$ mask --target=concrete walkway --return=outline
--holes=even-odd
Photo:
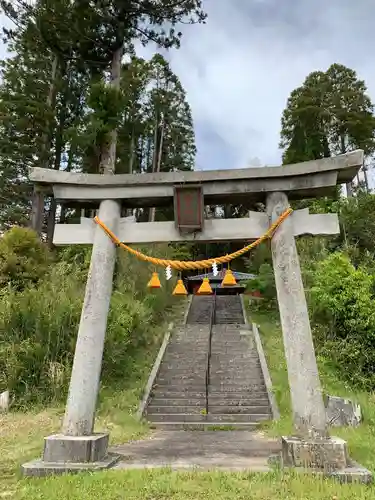
[[[126,469],[153,468],[169,467],[173,469],[186,469],[197,468],[205,470],[216,469],[232,471],[240,471],[267,472],[271,469],[268,464],[269,456],[278,453],[280,449],[280,440],[273,440],[265,437],[259,432],[237,431],[158,431],[149,438],[112,447],[111,452],[121,455],[121,459],[115,468]]]

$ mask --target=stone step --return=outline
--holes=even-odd
[[[200,398],[151,398],[148,408],[156,406],[190,406],[188,407],[196,406],[202,408],[206,406],[206,397]]]
[[[164,364],[169,365],[178,364],[178,363],[182,364],[186,363],[188,367],[192,366],[191,362],[187,357],[186,353],[182,355],[171,354],[167,354],[163,359],[162,365]],[[189,353],[192,357],[196,358],[193,366],[202,366],[202,365],[206,366],[208,361],[208,357],[207,353],[204,357],[200,357],[195,354],[197,353]]]
[[[160,387],[171,386],[189,388],[193,390],[199,388],[206,387],[205,378],[187,378],[175,377],[171,376],[173,377],[157,378],[155,386]]]
[[[217,314],[215,316],[214,324],[219,326],[224,325],[240,325],[245,324],[242,316],[241,313],[235,312],[230,316],[225,315]]]
[[[178,375],[176,376],[171,374],[168,376],[158,377],[156,383],[157,386],[171,385],[182,386],[205,386],[206,380],[205,376],[201,377],[191,377],[187,375],[182,377]]]
[[[259,363],[251,362],[244,363],[231,363],[226,366],[215,364],[210,364],[210,373],[217,373],[219,377],[232,378],[233,376],[236,377],[243,375],[243,377],[252,377],[259,374],[262,376],[262,372],[261,367]]]
[[[260,366],[260,362],[258,357],[252,356],[254,357],[242,358],[237,358],[230,356],[225,357],[215,358],[211,357],[210,361],[210,365],[218,369],[226,369],[224,370],[234,369],[238,366],[242,367],[255,366]]]
[[[270,408],[268,403],[262,406],[250,405],[246,406],[242,405],[223,405],[213,406],[209,404],[208,409],[208,414],[270,414]]]
[[[182,361],[188,364],[197,366],[201,363],[205,362],[208,358],[209,348],[207,347],[200,351],[192,349],[183,350],[180,352],[169,350],[171,351],[166,351],[163,358],[163,362],[171,362],[173,363],[178,361]]]
[[[249,329],[248,325],[245,325],[241,320],[240,322],[231,324],[217,324],[213,325],[213,330],[212,328],[213,334],[215,334],[216,335],[233,331],[238,331],[241,329]]]
[[[223,386],[214,386],[210,385],[208,389],[208,393],[210,397],[215,396],[221,396],[225,394],[237,397],[242,397],[242,394],[246,394],[248,398],[251,394],[266,393],[266,388],[264,385],[260,385],[252,387],[243,387],[239,386],[235,387],[227,385]]]
[[[166,415],[171,414],[175,415],[180,413],[188,415],[194,414],[198,414],[202,415],[202,411],[204,414],[206,410],[206,406],[205,404],[201,406],[157,406],[151,405],[153,406],[148,406],[146,411],[147,415],[162,414]]]
[[[211,347],[216,349],[221,348],[219,349],[226,348],[230,348],[234,350],[240,349],[253,350],[255,351],[255,347],[251,345],[251,344],[250,340],[246,340],[243,339],[230,342],[228,341],[214,341],[211,343]]]
[[[177,357],[185,358],[190,361],[192,361],[192,359],[191,355],[193,354],[197,357],[193,359],[196,362],[203,360],[207,358],[208,350],[208,346],[205,347],[200,350],[199,350],[191,348],[182,348],[179,350],[174,349],[170,349],[166,350],[165,354],[163,359],[165,359],[169,356],[173,358],[179,358]]]
[[[242,386],[263,384],[262,376],[260,371],[252,370],[247,373],[244,377],[239,376],[240,371],[235,374],[231,375],[227,375],[214,373],[211,372],[209,381],[210,385],[242,385]]]
[[[257,422],[266,421],[271,418],[269,413],[265,414],[209,414],[207,415],[199,413],[170,413],[166,414],[160,413],[155,413],[151,414],[147,414],[147,420],[151,422],[206,422],[210,423],[221,422]]]
[[[169,369],[162,368],[158,375],[158,379],[162,380],[168,378],[168,379],[172,376],[176,378],[176,380],[180,380],[190,378],[188,379],[194,380],[205,379],[206,374],[207,370],[207,367],[205,367],[199,371],[195,372],[187,370]]]
[[[210,351],[210,358],[212,363],[216,363],[223,364],[227,363],[232,364],[235,362],[240,362],[245,364],[245,363],[253,361],[258,361],[259,359],[258,353],[243,349],[241,353],[232,352],[229,350],[225,352],[215,351]]]
[[[166,353],[163,359],[163,364],[171,364],[179,362],[187,363],[185,364],[190,365],[199,366],[202,364],[207,363],[208,355],[208,351],[202,354],[197,352],[189,351],[188,350],[188,354],[185,352],[181,354],[174,352],[170,352]]]
[[[229,407],[233,406],[236,407],[259,406],[269,406],[269,401],[266,394],[261,397],[255,397],[253,398],[248,396],[243,398],[237,398],[232,396],[226,397],[209,397],[208,400],[209,407],[212,408],[222,406]]]
[[[257,401],[266,400],[268,403],[268,396],[266,391],[262,391],[241,393],[226,393],[221,391],[219,392],[213,392],[208,394],[208,400],[211,405],[228,404],[228,405],[233,403],[241,405],[253,404]]]
[[[180,354],[180,356],[183,352],[183,354],[187,355],[191,353],[195,353],[201,357],[202,359],[208,351],[209,347],[208,343],[204,345],[191,346],[176,343],[175,345],[171,346],[167,349],[166,350],[165,354],[174,354],[172,355]]]
[[[236,351],[239,350],[247,352],[248,351],[250,347],[249,345],[245,345],[244,346],[242,342],[235,342],[231,343],[225,342],[226,343],[222,342],[223,343],[212,343],[211,346],[211,350],[219,351],[230,350]]]
[[[256,422],[221,422],[154,422],[150,423],[150,427],[156,429],[169,431],[180,430],[208,431],[217,429],[226,428],[232,430],[252,431],[256,429],[260,424]]]
[[[251,352],[248,347],[249,346],[238,348],[234,348],[228,347],[230,348],[221,347],[217,347],[213,344],[211,347],[211,356],[214,355],[220,356],[221,355],[227,355],[243,357],[242,356],[248,357],[251,353],[252,356],[256,356],[256,352],[255,351]]]
[[[258,392],[266,392],[266,387],[262,385],[262,381],[254,379],[245,381],[243,384],[239,383],[235,383],[223,382],[213,381],[211,378],[208,388],[208,393],[210,394],[213,392],[226,392],[230,393],[243,392],[251,393]],[[255,384],[257,384],[255,388],[253,388]]]
[[[178,388],[170,389],[161,388],[159,389],[153,389],[152,393],[152,397],[155,397],[155,399],[159,399],[163,398],[170,399],[181,399],[185,398],[189,399],[202,398],[206,398],[206,393],[205,389],[201,390],[190,390],[182,388]]]
[[[223,364],[227,363],[232,364],[235,362],[240,362],[245,363],[253,361],[258,361],[259,357],[257,352],[252,352],[248,350],[242,350],[241,354],[237,353],[233,353],[229,351],[228,352],[210,351],[210,359],[212,363],[216,363]]]
[[[227,366],[219,365],[215,364],[215,365],[210,364],[210,373],[216,373],[219,377],[219,375],[223,375],[229,377],[233,375],[237,375],[242,372],[244,375],[248,375],[248,372],[252,372],[261,373],[261,367],[260,363],[245,363],[240,366],[234,364]]]
[[[205,377],[207,368],[196,370],[187,368],[172,367],[166,366],[162,366],[158,374],[158,376],[159,376],[163,378],[170,375],[171,374],[185,376],[183,375],[188,374],[193,377]]]
[[[189,352],[190,353],[186,354],[166,353],[164,357],[162,362],[162,366],[183,366],[189,368],[197,367],[198,368],[202,366],[202,364],[206,364],[208,359],[208,351],[202,354],[195,352]]]
[[[212,390],[213,388],[217,388],[217,390],[228,389],[236,391],[237,389],[239,392],[246,391],[250,391],[260,389],[258,388],[264,389],[266,388],[264,382],[259,378],[254,378],[245,381],[242,379],[235,380],[231,379],[218,379],[210,378],[210,385],[209,390]]]
[[[172,338],[169,342],[167,349],[168,351],[168,348],[181,345],[181,346],[185,346],[185,345],[193,347],[198,347],[196,348],[204,347],[209,344],[209,337],[202,339],[192,336],[191,338],[186,337]]]

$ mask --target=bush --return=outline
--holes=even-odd
[[[66,388],[73,356],[77,328],[80,316],[85,278],[77,267],[61,262],[51,269],[37,288],[27,288],[20,292],[12,289],[3,292],[0,298],[0,386],[8,388],[15,397],[17,405],[36,401],[41,402],[62,397]]]
[[[350,379],[356,384],[367,389],[375,389],[375,374],[373,368],[375,364],[375,320],[374,297],[374,277],[361,268],[357,269],[352,265],[348,257],[341,253],[333,253],[317,265],[310,294],[312,316],[319,333],[316,337],[317,347],[334,362],[345,378]]]
[[[276,288],[274,274],[272,266],[269,264],[262,264],[259,269],[257,277],[247,283],[247,290],[252,292],[259,291],[263,300],[261,304],[264,307],[271,307],[275,304],[276,298]]]
[[[37,284],[44,275],[48,267],[51,256],[45,246],[39,239],[36,233],[30,229],[15,227],[6,232],[0,240],[0,287],[8,284],[17,289],[21,289],[31,284]]]
[[[51,262],[42,275],[36,274],[33,280],[19,280],[16,273],[13,282],[23,285],[16,287],[4,287],[0,293],[0,389],[10,389],[17,407],[37,402],[43,404],[65,398],[69,381],[86,281],[90,249],[65,249],[59,253],[61,260],[52,265],[51,257],[46,252],[46,262]],[[176,300],[171,294],[173,283],[166,283],[164,273],[159,273],[163,288],[152,293],[147,290],[147,283],[153,268],[120,250],[117,261],[115,285],[110,307],[103,364],[103,379],[107,383],[133,375],[134,360],[146,352],[153,352],[159,337],[159,325],[165,321],[168,311]],[[150,254],[168,257],[168,247],[149,248]],[[28,259],[23,259],[23,269],[33,269]],[[26,285],[39,280],[38,288]],[[9,244],[9,255],[16,253]]]

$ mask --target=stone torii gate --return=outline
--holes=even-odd
[[[289,206],[289,201],[332,194],[336,185],[351,182],[363,164],[363,151],[356,151],[341,156],[286,166],[212,171],[114,175],[80,174],[36,168],[30,170],[30,178],[42,194],[53,195],[58,202],[71,207],[99,208],[98,217],[126,244],[189,241],[226,241],[258,239]],[[343,471],[348,465],[346,442],[328,436],[326,415],[318,372],[295,238],[300,235],[332,235],[340,232],[337,214],[309,214],[308,209],[294,211],[278,229],[271,241],[272,255],[292,403],[295,437],[283,439],[283,457],[285,465],[298,466],[309,466],[327,471]],[[56,224],[54,236],[55,245],[80,244],[92,244],[93,247],[75,353],[69,392],[61,434],[46,437],[43,459],[23,466],[23,472],[29,476],[69,470],[110,467],[115,459],[107,454],[108,434],[94,434],[94,421],[111,293],[116,250],[114,243],[92,219],[81,218],[80,224]],[[249,212],[249,218],[204,220],[204,204],[245,203],[250,201],[260,201],[266,203],[266,213]],[[173,202],[175,209],[175,222],[136,223],[120,217],[122,208],[170,206]]]

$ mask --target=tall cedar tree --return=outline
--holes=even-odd
[[[184,91],[165,61],[158,55],[149,63],[133,58],[131,62],[123,66],[121,74],[121,92],[101,92],[103,84],[97,77],[103,75],[111,55],[106,44],[93,43],[91,38],[100,27],[97,10],[95,21],[82,37],[78,36],[80,27],[75,26],[71,33],[64,16],[63,1],[37,2],[35,11],[26,7],[10,14],[18,27],[13,31],[6,33],[10,48],[17,55],[3,62],[0,111],[4,118],[0,132],[1,197],[0,202],[0,222],[2,227],[25,221],[29,206],[29,186],[26,182],[28,166],[42,165],[52,168],[72,170],[98,171],[101,160],[101,152],[105,135],[112,132],[111,127],[120,127],[120,151],[122,151],[121,133],[134,152],[125,158],[122,153],[119,171],[151,171],[146,159],[146,148],[153,148],[155,106],[160,102],[160,112],[169,119],[164,121],[164,138],[162,147],[157,147],[159,168],[170,170],[177,168],[192,168],[195,151],[190,109],[185,99]],[[174,84],[160,97],[154,89],[153,74],[158,63]],[[55,25],[59,27],[53,35],[45,34],[45,19],[48,13],[60,22]],[[49,205],[50,239],[55,215],[56,207]],[[178,34],[173,43],[166,37],[165,44],[178,43]],[[46,96],[52,96],[50,105],[46,106]],[[60,217],[65,218],[66,214],[62,209]],[[51,71],[54,67],[55,73],[53,79]],[[146,119],[143,113],[146,109],[148,113]],[[47,52],[43,49],[48,41]],[[160,122],[157,126],[160,136]],[[65,38],[61,37],[65,28]]]
[[[289,98],[282,117],[282,126],[280,147],[284,150],[283,159],[284,164],[321,158],[344,153],[357,148],[362,148],[367,156],[373,154],[375,149],[375,128],[374,107],[367,93],[367,89],[364,81],[358,79],[355,71],[339,64],[334,64],[325,72],[314,72],[309,75],[302,86],[294,90]],[[352,195],[352,185],[348,184],[348,194]]]

